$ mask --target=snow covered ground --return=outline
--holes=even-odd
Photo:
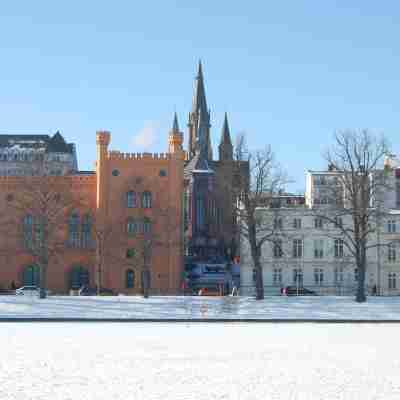
[[[0,296],[0,318],[16,318],[20,317],[31,318],[43,317],[70,318],[165,318],[241,318],[258,319],[361,319],[400,320],[400,297],[369,297],[367,303],[361,304],[356,303],[353,297],[268,297],[263,301],[256,301],[252,298],[244,297],[154,297],[147,299],[131,296],[101,297],[86,297],[52,296],[45,300],[40,300],[35,297],[27,296]]]
[[[0,400],[76,400],[128,399],[139,400],[256,400],[260,399],[301,400],[353,400],[398,400],[400,396],[400,348],[397,343],[400,335],[400,326],[381,324],[260,324],[242,323],[238,324],[166,323],[109,324],[99,323],[4,323],[0,325]]]

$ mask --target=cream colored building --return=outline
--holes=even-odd
[[[341,230],[333,224],[316,217],[315,209],[329,204],[324,188],[333,183],[337,173],[333,171],[307,171],[305,201],[303,206],[293,206],[290,201],[281,205],[278,210],[270,208],[260,208],[259,212],[265,213],[266,219],[280,219],[281,229],[282,250],[280,253],[274,243],[266,242],[262,250],[262,262],[264,283],[266,294],[279,294],[281,289],[288,286],[303,287],[314,291],[319,294],[340,295],[349,295],[354,293],[357,283],[357,269],[344,241],[341,240]],[[394,184],[392,189],[385,192],[383,205],[386,209],[385,215],[377,223],[379,227],[369,239],[369,245],[375,246],[368,250],[367,261],[366,284],[367,290],[372,294],[375,284],[378,292],[385,295],[400,295],[400,206],[397,201],[398,195],[397,190],[398,170],[394,167],[390,177]],[[252,295],[255,290],[252,263],[247,242],[242,239],[241,246],[241,295]],[[343,217],[336,222],[345,226],[352,223],[347,217]]]

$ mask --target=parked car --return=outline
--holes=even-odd
[[[18,295],[39,295],[39,288],[35,286],[24,286],[15,290],[15,294]]]
[[[317,294],[317,293],[313,291],[303,287],[289,286],[287,287],[286,288],[286,295],[291,296],[295,295],[308,296],[316,296]]]
[[[97,289],[96,287],[92,287],[84,286],[80,289],[79,290],[79,295],[82,296],[96,296],[97,294]],[[102,287],[100,290],[100,295],[106,296],[107,295],[115,295],[114,291],[112,289],[104,288]]]
[[[201,288],[198,293],[199,296],[221,296],[220,289],[216,287],[204,287],[206,288]]]

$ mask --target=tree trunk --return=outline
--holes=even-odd
[[[148,298],[149,296],[150,278],[150,272],[146,267],[142,272],[142,282],[143,294],[144,298]]]
[[[258,248],[254,242],[252,243],[251,244],[251,250],[252,256],[255,272],[255,276],[256,296],[256,300],[263,300],[264,298],[264,287],[263,283],[262,266],[260,260],[260,252]]]
[[[40,266],[40,283],[39,298],[44,300],[47,296],[47,273],[48,261],[49,260],[45,259],[41,261]]]
[[[263,300],[264,298],[264,289],[262,271],[262,267],[258,257],[258,259],[254,261],[255,267],[256,287],[256,300]]]
[[[360,259],[357,263],[358,273],[358,283],[356,297],[356,302],[363,303],[361,302],[366,302],[365,286],[366,266],[366,251],[362,249],[361,252],[362,253]]]

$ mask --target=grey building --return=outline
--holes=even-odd
[[[49,175],[64,175],[74,173],[78,170],[76,150],[74,143],[67,143],[58,130],[53,136],[47,135],[0,135],[0,176],[26,176]]]

